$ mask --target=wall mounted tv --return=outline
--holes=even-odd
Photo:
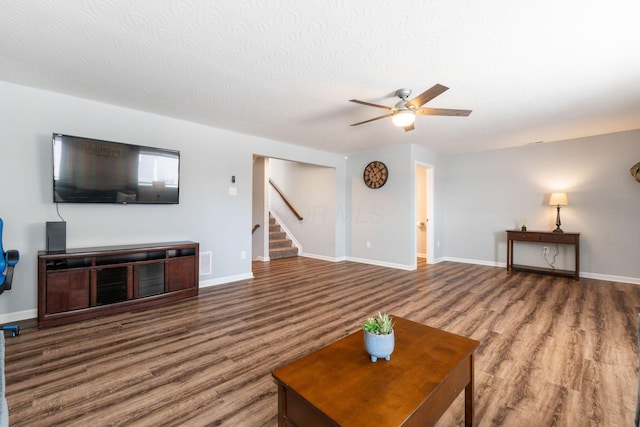
[[[179,200],[179,183],[180,155],[179,151],[148,147],[66,135],[53,133],[53,200],[57,203],[107,203],[130,204],[177,204]]]

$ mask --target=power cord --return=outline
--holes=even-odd
[[[555,249],[556,249],[551,262],[547,259],[547,254],[545,253],[543,253],[543,257],[544,261],[548,264],[550,268],[554,270],[556,269],[555,265],[557,256],[559,255],[559,246],[556,242]]]
[[[65,222],[67,222],[64,219],[61,215],[59,211],[59,205],[56,201],[55,206],[56,204],[56,210],[57,214],[62,221]]]

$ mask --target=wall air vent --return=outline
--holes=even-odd
[[[199,275],[208,275],[212,274],[212,254],[211,250],[206,252],[200,252],[199,263]]]

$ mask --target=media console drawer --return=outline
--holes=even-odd
[[[49,253],[41,250],[38,254],[38,327],[61,325],[139,308],[153,306],[180,299],[198,295],[199,244],[195,242],[171,242],[152,244],[70,249],[63,252]]]
[[[507,231],[508,239],[516,241],[526,241],[546,243],[576,244],[579,240],[579,233],[564,233],[542,232]]]

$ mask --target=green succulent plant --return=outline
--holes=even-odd
[[[380,335],[385,335],[390,334],[393,330],[393,326],[394,326],[392,317],[385,313],[378,312],[378,315],[375,317],[371,317],[367,318],[363,326],[364,331],[375,334]]]

